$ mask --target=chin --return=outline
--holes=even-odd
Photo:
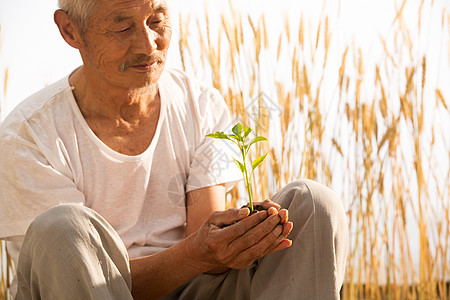
[[[126,81],[129,82],[129,87],[132,88],[142,88],[147,86],[151,86],[157,84],[158,81],[162,74],[164,67],[162,67],[155,70],[136,74],[135,73],[133,77]]]

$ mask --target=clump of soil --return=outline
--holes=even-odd
[[[265,210],[261,205],[253,205],[253,211],[250,211],[249,216],[254,214],[260,211]],[[250,205],[248,204],[244,205],[240,208],[246,208],[250,210]],[[223,227],[227,227],[234,224],[238,222],[239,221],[236,221],[231,224],[223,226]]]
[[[250,205],[248,204],[244,205],[240,208],[247,208],[251,211],[250,212],[249,216],[263,210],[266,210],[261,206],[263,205],[253,205],[253,211],[250,210]]]

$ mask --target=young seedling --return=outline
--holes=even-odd
[[[253,211],[253,201],[252,197],[251,184],[252,176],[254,171],[261,163],[266,157],[267,153],[257,158],[252,162],[250,176],[249,173],[249,169],[247,163],[247,156],[249,152],[251,146],[256,143],[262,141],[268,141],[265,137],[261,136],[257,136],[250,140],[247,144],[247,139],[252,130],[250,127],[246,127],[239,123],[232,128],[232,134],[226,134],[220,131],[206,135],[208,137],[220,139],[224,139],[228,140],[232,142],[238,146],[242,156],[242,162],[233,157],[234,161],[240,170],[242,172],[246,189],[248,194],[249,200],[249,205],[250,213],[254,212]]]

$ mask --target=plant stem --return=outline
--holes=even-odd
[[[244,171],[245,184],[246,186],[249,198],[249,208],[251,213],[253,210],[253,205],[251,189],[251,178],[249,178],[247,169],[246,160],[246,155],[243,147],[241,147],[240,146],[243,159]]]

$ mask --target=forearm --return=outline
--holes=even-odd
[[[140,258],[130,259],[130,264],[132,280],[132,294],[134,299],[157,299],[167,294],[199,274],[208,270],[208,267],[198,263],[199,259],[192,249],[192,238],[189,237],[184,240],[169,248],[156,254]]]
[[[213,211],[220,211],[225,209],[225,187],[223,183],[219,185],[193,190],[187,194],[187,217],[186,236],[192,234],[198,230],[198,229]],[[225,266],[217,266],[212,269],[204,272],[208,274],[221,274],[230,269]]]

